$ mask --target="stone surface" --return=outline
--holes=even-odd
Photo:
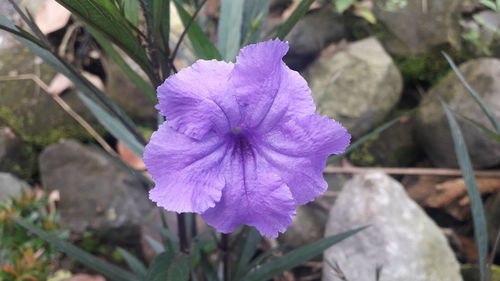
[[[344,20],[342,16],[334,12],[331,6],[327,6],[308,13],[298,22],[286,37],[285,41],[289,41],[290,49],[284,59],[289,67],[296,70],[301,70],[309,63],[329,44],[343,39],[345,35]]]
[[[323,258],[333,264],[337,263],[347,280],[366,281],[374,281],[376,268],[382,267],[379,281],[458,281],[462,279],[459,273],[459,265],[443,234],[438,227],[425,213],[418,205],[407,196],[402,185],[382,172],[356,176],[344,186],[330,212],[330,217],[326,227],[325,236],[329,236],[369,224],[368,228],[347,239],[327,250]],[[326,262],[323,267],[323,281],[340,280],[330,266]]]
[[[462,0],[448,0],[432,1],[410,0],[374,0],[374,13],[376,17],[385,27],[389,33],[384,39],[384,44],[391,53],[402,55],[421,53],[425,52],[433,47],[446,43],[458,44],[460,37],[460,27],[458,21],[460,15]]]
[[[500,193],[497,193],[490,196],[485,202],[485,209],[486,221],[488,229],[489,245],[494,245],[495,243],[496,237],[500,229]],[[497,247],[497,255],[500,255],[500,247]]]
[[[296,216],[293,217],[293,223],[282,236],[280,236],[281,241],[288,247],[294,249],[314,242],[322,238],[324,231],[326,221],[328,216],[327,211],[322,208],[313,202],[306,205],[300,206],[296,209]]]
[[[23,142],[7,127],[0,127],[0,171],[12,173],[17,176],[23,179],[32,180],[37,170],[37,158],[35,150],[31,145]]]
[[[0,124],[6,125],[12,129],[22,140],[39,146],[43,146],[54,142],[61,138],[75,138],[85,140],[91,139],[90,135],[45,93],[31,80],[0,81]],[[36,57],[25,48],[18,46],[0,51],[0,75],[35,74],[48,84],[55,75],[55,71],[47,65],[42,63],[41,59]],[[88,120],[92,120],[90,112],[86,109],[77,96],[75,92],[68,92],[61,96],[75,111],[82,115]]]
[[[373,136],[359,147],[349,154],[348,157],[352,164],[360,166],[404,167],[409,166],[415,162],[418,156],[419,151],[417,143],[413,133],[413,119],[402,119],[397,123],[380,133]]]
[[[0,202],[8,199],[12,197],[17,197],[21,195],[22,191],[27,191],[30,187],[25,181],[21,180],[13,175],[8,173],[0,172]]]
[[[103,153],[91,147],[85,146],[74,140],[69,140],[48,146],[41,154],[39,159],[41,179],[43,188],[50,190],[59,190],[61,196],[59,207],[62,222],[70,228],[73,232],[78,233],[88,230],[94,230],[104,236],[113,234],[119,236],[112,239],[119,240],[139,235],[139,225],[153,207],[148,198],[147,193],[139,180],[120,164]]]
[[[321,56],[307,69],[305,75],[313,92],[313,96],[318,107],[318,112],[329,116],[341,122],[356,139],[381,123],[400,99],[402,87],[402,80],[401,75],[390,57],[384,50],[380,43],[374,38],[369,38],[349,44],[345,49],[335,53]]]
[[[416,134],[422,147],[434,165],[441,167],[457,167],[456,157],[447,119],[438,98],[441,97],[450,107],[453,111],[479,122],[492,129],[486,116],[453,72],[450,72],[441,82],[426,93],[419,106],[416,118]],[[500,59],[483,58],[464,63],[458,68],[472,87],[479,94],[498,120],[500,120]],[[466,142],[471,159],[475,168],[485,168],[500,164],[500,144],[494,141],[479,129],[462,118],[457,118]]]

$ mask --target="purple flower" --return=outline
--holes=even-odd
[[[206,222],[221,232],[228,233],[241,224],[255,226],[264,236],[275,237],[291,225],[296,206],[307,203],[323,193],[327,187],[322,174],[328,155],[342,153],[349,144],[350,136],[342,125],[335,121],[315,113],[315,107],[306,81],[296,72],[289,69],[282,60],[288,49],[288,44],[277,40],[247,46],[241,50],[235,64],[218,61],[199,60],[191,66],[170,77],[157,89],[159,102],[156,108],[168,119],[152,136],[144,152],[144,160],[157,186],[150,191],[150,199],[169,211],[200,213]]]

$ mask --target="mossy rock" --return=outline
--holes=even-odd
[[[23,142],[16,137],[7,127],[0,127],[0,171],[11,173],[21,178],[30,182],[33,180],[37,172],[37,151],[33,146]]]
[[[58,105],[49,95],[44,92],[31,80],[0,81],[0,123],[11,128],[22,140],[40,147],[53,143],[62,138],[72,138],[82,140],[90,140],[91,136]],[[54,69],[43,63],[25,48],[17,46],[0,52],[0,75],[34,74],[40,77],[48,85],[56,73]],[[74,110],[96,125],[96,123],[89,112],[74,92],[68,92],[61,96]]]
[[[477,267],[473,265],[467,264],[461,266],[461,273],[464,281],[479,281],[479,271]],[[490,281],[500,281],[500,266],[494,265],[493,265],[491,269],[491,277]]]

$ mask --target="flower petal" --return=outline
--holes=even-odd
[[[213,133],[209,133],[200,141],[188,137],[171,129],[165,122],[152,136],[144,151],[144,161],[156,184],[155,188],[150,191],[150,199],[167,210],[178,212],[202,212],[211,207],[220,200],[222,191],[225,185],[225,181],[221,171],[220,163],[228,149],[224,139]]]
[[[242,49],[238,57],[230,78],[236,89],[237,101],[241,109],[244,127],[253,128],[259,127],[262,131],[273,127],[276,122],[293,115],[299,116],[313,114],[315,111],[315,106],[307,82],[296,72],[289,69],[284,63],[282,59],[288,50],[288,44],[277,40],[272,40],[248,46]]]
[[[270,172],[267,163],[248,145],[240,145],[236,143],[225,162],[225,169],[226,186],[223,191],[222,198],[214,207],[207,210],[202,215],[205,221],[219,231],[225,233],[232,232],[235,227],[244,224],[256,227],[262,235],[276,238],[279,232],[284,232],[292,222],[291,218],[295,213],[295,202],[287,186],[280,177]]]
[[[232,88],[228,78],[233,68],[233,64],[212,60],[213,61],[199,60],[190,67],[183,69],[178,73],[169,77],[157,90],[158,94],[159,103],[156,107],[162,115],[166,116],[170,126],[175,130],[186,135],[199,140],[208,132],[213,129],[217,131],[227,131],[231,125],[229,119],[239,117],[238,107],[233,95],[229,94]]]
[[[261,137],[259,145],[256,146],[260,154],[264,157],[271,167],[272,171],[282,177],[292,193],[294,198],[298,204],[304,204],[312,200],[323,193],[327,189],[327,184],[323,178],[323,171],[325,167],[327,157],[332,154],[338,154],[344,152],[349,144],[350,136],[344,127],[339,123],[326,117],[314,114],[301,118],[291,119],[287,122],[275,127],[274,129]]]

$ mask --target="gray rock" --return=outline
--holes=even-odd
[[[31,80],[13,80],[11,81],[1,81],[0,86],[0,124],[8,126],[24,141],[40,146],[56,142],[59,138],[75,138],[85,140],[91,139],[90,135],[59,106]],[[53,68],[43,63],[41,59],[36,57],[27,49],[19,46],[0,51],[0,75],[35,74],[48,85],[56,73]],[[90,113],[79,99],[73,90],[61,96],[73,109],[94,125],[98,124]]]
[[[305,74],[312,89],[313,94],[319,113],[327,115],[341,122],[356,139],[368,132],[379,124],[388,114],[400,99],[402,87],[402,77],[392,60],[384,50],[376,38],[368,38],[351,44],[341,51],[319,57],[308,69]]]
[[[324,254],[324,259],[331,264],[337,263],[339,267],[345,275],[347,280],[366,281],[375,281],[375,272],[377,267],[382,266],[380,281],[458,281],[462,279],[459,273],[459,265],[443,234],[438,227],[415,202],[408,197],[402,185],[382,172],[356,176],[344,186],[330,212],[330,217],[326,227],[325,237],[359,227],[369,225],[366,229],[327,250]],[[323,267],[323,281],[341,280],[326,262]]]
[[[92,147],[85,146],[73,140],[69,140],[48,146],[41,154],[39,159],[41,179],[44,188],[50,190],[60,190],[60,205],[61,219],[73,232],[80,233],[87,230],[94,230],[104,236],[119,232],[121,238],[139,235],[139,225],[153,207],[147,197],[147,193],[138,179],[116,161]]]
[[[282,236],[280,236],[282,243],[289,247],[294,249],[311,243],[321,239],[323,235],[328,214],[326,210],[325,210],[314,202],[305,205],[299,206],[296,211],[296,216],[293,217],[293,223]]]
[[[329,6],[313,11],[305,15],[294,27],[286,37],[285,41],[289,41],[290,49],[284,59],[285,61],[292,69],[301,70],[309,63],[330,43],[339,41],[345,37],[344,20],[342,16],[334,12],[332,7]]]
[[[8,172],[24,179],[32,179],[37,170],[37,157],[34,148],[30,145],[23,142],[7,127],[0,127],[0,171]]]
[[[12,197],[19,197],[23,191],[28,191],[30,188],[28,184],[25,181],[21,180],[13,175],[8,173],[0,172],[0,202],[8,199]]]
[[[492,129],[486,116],[453,72],[450,72],[439,84],[429,90],[422,100],[416,116],[416,134],[422,147],[434,165],[441,167],[457,167],[456,157],[447,119],[437,97],[441,97],[450,107],[454,111],[475,120]],[[459,68],[465,78],[489,107],[498,120],[500,120],[500,59],[483,58],[463,63]],[[461,118],[457,118],[466,142],[471,159],[475,168],[485,168],[500,164],[500,144],[494,141],[478,128]]]
[[[386,28],[389,33],[384,40],[384,44],[390,53],[403,55],[423,53],[436,46],[445,43],[459,44],[460,38],[460,28],[458,20],[460,16],[462,0],[448,0],[432,1],[410,0],[374,0],[374,13],[376,17]]]

